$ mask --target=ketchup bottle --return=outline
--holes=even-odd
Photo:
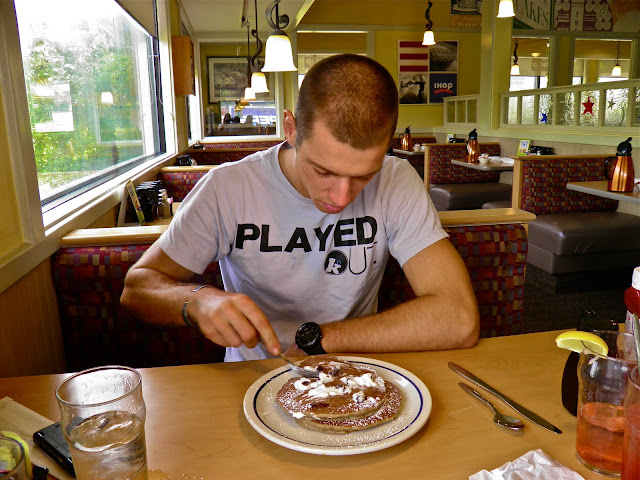
[[[626,329],[626,332],[633,333],[633,314],[640,318],[640,266],[634,269],[632,277],[632,285],[624,292],[624,303],[627,309],[625,325]]]

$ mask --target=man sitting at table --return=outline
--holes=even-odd
[[[284,114],[285,143],[209,171],[186,197],[168,229],[128,272],[121,303],[143,320],[163,326],[197,325],[208,339],[227,348],[225,361],[266,358],[281,351],[281,342],[289,356],[329,352],[393,352],[471,347],[477,342],[479,329],[478,309],[467,270],[441,226],[436,211],[415,169],[405,160],[384,156],[395,133],[398,113],[398,96],[395,82],[386,69],[368,57],[345,54],[324,59],[309,70],[300,89],[295,116],[288,110]],[[418,298],[377,314],[377,293],[389,254],[397,258]],[[212,261],[219,261],[226,291],[189,284],[194,272],[202,273]]]

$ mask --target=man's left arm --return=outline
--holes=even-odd
[[[479,332],[479,311],[467,270],[461,258],[451,243],[445,238],[425,248],[405,263],[403,270],[415,293],[417,298],[380,313],[321,325],[323,337],[322,345],[326,352],[393,352],[434,350],[472,347],[477,343]],[[304,355],[294,344],[287,352],[292,355]]]

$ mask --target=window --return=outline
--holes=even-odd
[[[15,0],[40,196],[44,211],[137,165],[150,156],[160,152],[153,45],[153,38],[113,0]]]

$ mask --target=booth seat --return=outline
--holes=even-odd
[[[627,283],[634,267],[640,264],[640,216],[616,212],[618,201],[570,190],[565,187],[568,182],[605,180],[604,171],[605,156],[519,156],[514,165],[514,191],[511,203],[516,207],[535,214],[537,218],[529,224],[529,264],[552,276],[554,290],[576,284],[577,277],[583,277],[580,286],[599,285],[600,275],[583,275],[587,272],[628,271]],[[493,203],[488,205],[494,207],[502,204]]]
[[[511,185],[499,183],[501,173],[476,170],[452,164],[450,160],[457,160],[464,161],[466,154],[466,144],[433,144],[427,145],[425,153],[425,173],[424,177],[425,185],[437,209],[441,211],[451,210],[480,209],[484,203],[503,200],[508,200],[511,196]],[[496,143],[479,143],[479,153],[486,153],[491,156],[500,156],[500,145]]]
[[[163,186],[167,191],[168,196],[173,198],[174,202],[181,202],[192,189],[199,180],[210,170],[217,165],[199,165],[191,167],[165,167],[161,168],[157,178],[161,181]]]
[[[223,361],[224,349],[205,339],[198,330],[186,327],[172,328],[155,327],[136,319],[121,307],[120,300],[126,273],[156,238],[166,229],[167,225],[157,226],[85,229],[72,232],[61,240],[61,248],[52,256],[52,272],[59,306],[68,372],[99,365],[124,364],[134,367],[146,367]],[[523,322],[524,277],[528,243],[525,223],[535,217],[530,214],[512,209],[485,211],[479,219],[476,212],[462,216],[465,212],[442,212],[445,227],[469,271],[480,309],[482,337],[519,333]],[[385,309],[413,298],[413,292],[397,262],[391,258],[385,271],[379,293],[379,309]],[[224,288],[218,265],[213,263],[194,281]],[[471,221],[485,225],[465,225]]]

